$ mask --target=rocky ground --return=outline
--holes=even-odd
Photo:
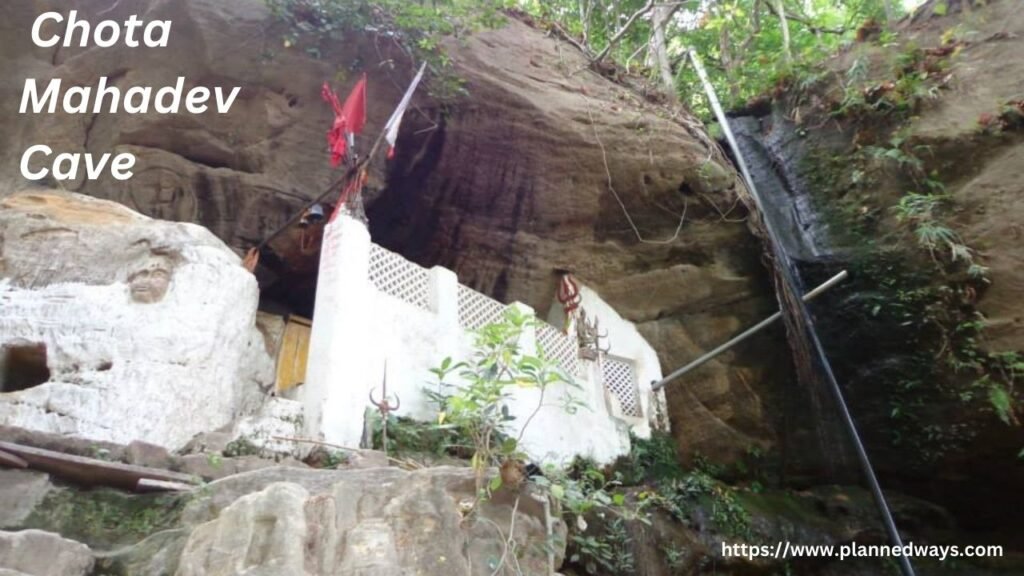
[[[547,570],[549,548],[560,565],[565,540],[564,527],[556,517],[549,538],[543,506],[528,493],[501,492],[473,509],[476,477],[470,468],[437,467],[408,471],[388,466],[382,454],[371,451],[356,454],[329,469],[314,469],[300,462],[283,463],[265,454],[238,455],[212,435],[197,439],[190,454],[172,455],[152,445],[95,444],[6,428],[4,437],[69,453],[102,451],[105,460],[176,469],[209,481],[191,491],[160,494],[134,494],[99,486],[88,489],[33,470],[0,470],[0,574],[7,576],[193,575],[270,574],[276,575],[343,574],[517,574],[544,574]],[[508,555],[508,567],[495,572]]]

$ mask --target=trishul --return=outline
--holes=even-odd
[[[380,401],[374,400],[372,388],[369,393],[369,397],[370,403],[376,407],[380,413],[382,418],[382,442],[385,455],[388,455],[388,440],[387,431],[388,417],[391,412],[397,411],[400,407],[400,400],[399,395],[395,394],[396,401],[394,406],[389,404],[387,389],[387,361],[385,361],[382,388],[382,396]]]

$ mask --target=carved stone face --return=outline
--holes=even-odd
[[[171,277],[171,264],[163,257],[154,257],[144,264],[141,268],[130,275],[128,279],[132,301],[146,303],[158,302],[163,298],[167,291]]]

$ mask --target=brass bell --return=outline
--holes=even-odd
[[[322,222],[325,218],[325,213],[323,205],[317,202],[305,211],[299,222],[300,227],[306,228],[310,225]]]

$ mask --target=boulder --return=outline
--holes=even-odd
[[[112,202],[71,193],[35,191],[11,195],[0,201],[0,350],[7,362],[0,395],[0,424],[123,444],[138,440],[171,449],[184,445],[197,432],[215,429],[257,409],[273,379],[273,364],[254,325],[258,291],[254,277],[241,267],[239,258],[207,230],[197,225],[157,221]]]
[[[132,442],[126,447],[127,459],[127,463],[140,466],[165,469],[170,467],[171,461],[171,457],[168,451],[163,447],[136,440]]]
[[[173,576],[189,533],[188,529],[181,528],[160,531],[135,544],[107,552],[95,552],[97,572],[101,574],[122,574],[126,576]]]
[[[0,469],[0,529],[8,529],[20,526],[53,489],[53,485],[48,475],[43,473],[26,470],[12,470]]]
[[[63,538],[56,534],[39,530],[26,530],[18,532],[0,531],[0,567],[30,576],[86,576],[91,574],[94,562],[90,549],[84,544]]]
[[[474,499],[474,473],[468,469],[442,467],[408,472],[392,468],[338,471],[292,471],[283,475],[281,469],[251,472],[212,483],[209,496],[191,505],[184,515],[186,523],[199,522],[189,536],[181,556],[176,576],[225,575],[242,573],[282,575],[395,575],[413,573],[429,575],[513,574],[512,562],[517,562],[522,574],[545,574],[547,567],[545,520],[542,507],[527,493],[498,492],[469,515],[464,515]],[[564,542],[564,527],[557,531]]]

